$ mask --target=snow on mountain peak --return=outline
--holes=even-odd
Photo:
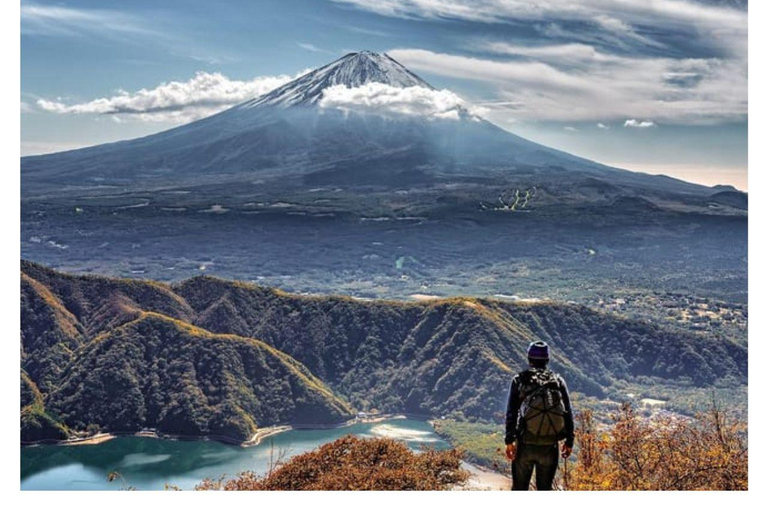
[[[341,85],[351,89],[370,83],[378,83],[398,88],[419,87],[433,90],[432,86],[408,70],[398,62],[387,55],[368,51],[362,51],[357,53],[350,53],[331,63],[304,75],[264,95],[254,99],[241,106],[245,108],[264,105],[279,106],[315,105],[319,102],[327,88]]]

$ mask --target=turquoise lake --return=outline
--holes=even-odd
[[[363,437],[388,437],[406,442],[410,448],[417,450],[423,446],[448,449],[448,444],[439,438],[427,421],[396,419],[378,423],[361,423],[334,429],[310,430],[293,430],[277,434],[262,441],[259,445],[248,447],[233,446],[211,441],[183,441],[137,437],[122,437],[97,445],[64,446],[50,445],[23,447],[21,451],[21,490],[119,490],[127,486],[142,490],[163,490],[167,484],[190,490],[204,478],[232,477],[246,470],[262,473],[268,469],[271,456],[283,451],[288,457],[310,450],[348,434],[353,434]],[[115,470],[123,476],[123,481],[107,482],[107,474]]]

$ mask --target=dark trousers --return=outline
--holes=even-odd
[[[540,446],[534,445],[518,444],[516,455],[512,465],[513,490],[528,490],[534,468],[536,473],[536,486],[538,490],[551,490],[553,481],[558,467],[559,456],[557,444]]]

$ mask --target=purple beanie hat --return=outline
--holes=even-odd
[[[528,351],[528,358],[535,360],[549,360],[549,347],[545,342],[541,341],[537,341],[529,344]]]

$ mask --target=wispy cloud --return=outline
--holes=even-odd
[[[472,114],[479,114],[480,110],[469,105],[457,95],[447,90],[435,90],[422,87],[411,87],[401,88],[379,83],[369,83],[358,87],[349,88],[344,85],[335,85],[326,89],[319,104],[323,108],[335,108],[347,111],[366,112],[380,114],[413,115],[424,116],[433,119],[458,119],[462,110]]]
[[[536,2],[528,0],[331,0],[385,16],[428,20],[433,23],[464,20],[464,33],[483,32],[486,24],[518,26],[521,22],[536,32],[518,36],[519,31],[511,29],[504,40],[469,41],[464,51],[426,54],[414,49],[398,50],[397,56],[406,64],[426,72],[493,83],[500,90],[496,102],[509,101],[523,106],[501,114],[505,118],[569,120],[625,119],[629,117],[650,117],[688,123],[704,123],[745,119],[747,111],[747,2],[716,2],[704,0],[549,0]]]
[[[609,130],[610,128],[610,127],[604,124],[599,122],[596,126],[600,129],[605,130]]]
[[[131,35],[148,35],[159,36],[157,32],[148,28],[140,18],[115,10],[99,9],[85,9],[29,3],[22,3],[21,8],[21,35],[69,36],[78,37],[89,34],[96,34],[111,38],[125,37]]]
[[[318,47],[316,45],[309,43],[297,42],[297,45],[301,48],[311,52],[320,53],[329,53],[328,51]]]
[[[38,99],[36,105],[41,110],[58,114],[83,114],[115,116],[116,120],[127,117],[156,122],[187,122],[201,118],[261,95],[295,78],[287,75],[257,77],[251,80],[242,81],[229,78],[220,73],[198,72],[193,78],[185,82],[174,81],[161,84],[151,89],[142,89],[136,92],[120,91],[114,96],[96,99],[81,103],[68,104],[58,100]]]
[[[395,49],[387,52],[405,65],[417,71],[487,83],[496,89],[497,97],[490,102],[476,101],[481,104],[496,104],[489,114],[492,119],[575,121],[620,120],[634,117],[653,118],[671,122],[696,124],[743,120],[747,114],[747,62],[738,60],[622,56],[607,54],[587,45],[554,45],[535,47],[514,46],[501,43],[490,43],[489,50],[514,57],[502,60],[432,52],[420,49]],[[684,74],[687,81],[669,79]]]
[[[538,46],[513,44],[505,41],[485,41],[472,45],[472,49],[479,50],[501,55],[524,57],[546,61],[571,64],[584,62],[605,60],[611,58],[597,50],[594,46],[581,43],[555,44],[539,45]]]
[[[517,84],[538,85],[542,84],[560,89],[591,89],[583,81],[546,63],[535,61],[500,61],[433,52],[419,49],[393,49],[386,53],[410,68],[440,75],[473,80],[488,81],[500,83],[507,82],[512,82]]]
[[[745,9],[688,0],[554,0],[535,2],[526,0],[331,0],[337,3],[350,4],[362,9],[386,16],[406,18],[445,19],[457,19],[481,22],[501,23],[512,20],[540,21],[544,22],[573,21],[584,23],[615,33],[622,37],[657,44],[650,36],[640,33],[637,27],[654,28],[657,35],[668,29],[678,32],[684,30],[703,38],[708,36],[700,32],[717,32],[721,40],[723,36],[742,35],[746,49],[747,14]]]
[[[155,51],[162,50],[175,57],[180,57],[212,65],[218,65],[235,60],[232,56],[205,47],[199,36],[186,34],[176,20],[152,14],[131,13],[115,9],[102,9],[78,8],[59,5],[45,5],[32,2],[24,2],[21,6],[21,35],[29,37],[90,38],[126,44],[152,47]]]
[[[364,27],[353,26],[349,25],[343,25],[343,28],[349,31],[356,33],[374,36],[379,37],[391,37],[392,35],[391,33],[380,30],[372,29]]]
[[[655,127],[656,123],[651,120],[639,121],[635,119],[629,119],[624,122],[623,126],[633,128],[648,128]]]
[[[497,90],[497,96],[476,101],[496,105],[489,115],[496,120],[613,121],[619,123],[629,118],[652,118],[668,122],[692,124],[744,121],[747,115],[747,2],[714,2],[701,0],[550,0],[536,2],[522,0],[331,0],[385,16],[431,21],[458,20],[472,23],[516,26],[523,21],[536,34],[517,37],[515,30],[504,40],[469,40],[463,52],[439,53],[413,48],[391,50],[390,54],[408,66],[422,72],[483,82]]]

